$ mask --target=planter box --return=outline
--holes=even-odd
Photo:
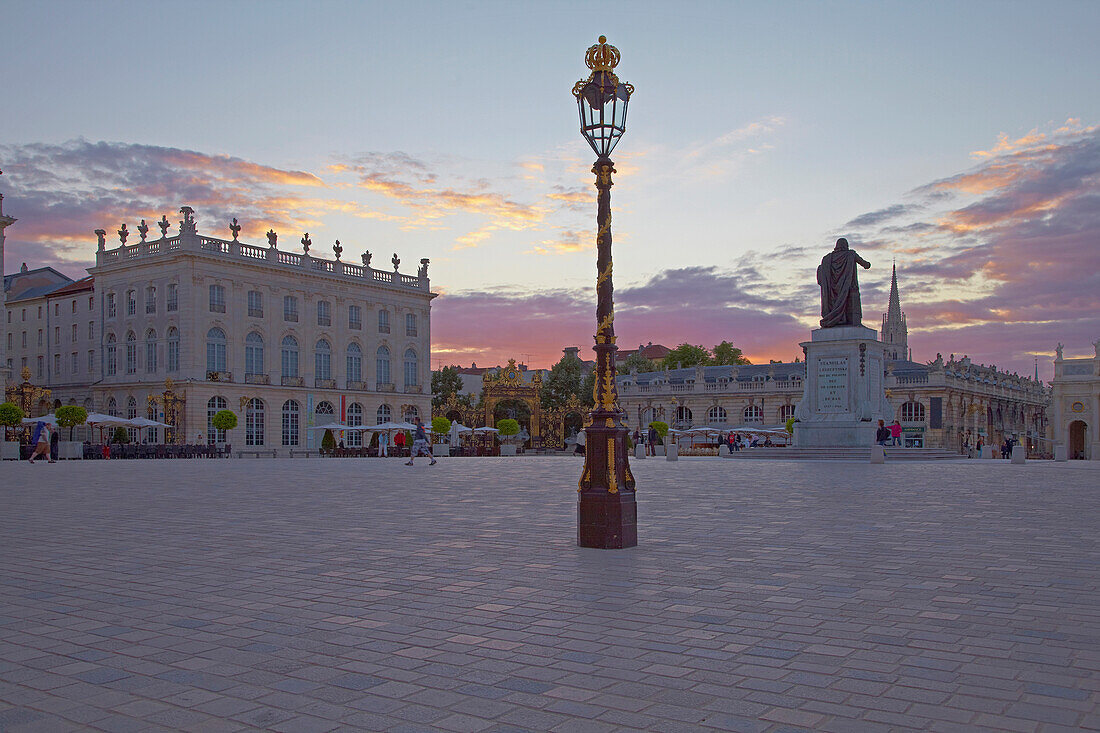
[[[78,441],[60,441],[58,447],[58,459],[83,459],[83,443]]]
[[[666,460],[673,461],[678,461],[678,445],[674,444],[666,446]]]
[[[0,441],[0,460],[19,460],[20,456],[20,444],[16,441]]]
[[[654,448],[654,456],[665,456],[665,445],[655,445]]]
[[[517,446],[508,444],[502,444],[500,447],[500,456],[513,456],[517,455]]]

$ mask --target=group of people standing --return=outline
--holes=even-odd
[[[877,445],[888,446],[902,446],[902,429],[900,423],[896,420],[889,426],[885,425],[884,420],[880,419],[878,422],[878,427],[875,440]]]
[[[37,421],[31,442],[35,447],[29,459],[29,463],[33,464],[38,457],[45,456],[49,463],[56,463],[57,447],[59,443],[59,437],[57,431],[48,423],[44,421]]]

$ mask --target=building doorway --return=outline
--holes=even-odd
[[[1068,445],[1068,459],[1079,459],[1083,460],[1088,458],[1086,453],[1087,447],[1087,427],[1086,423],[1080,420],[1076,420],[1070,423],[1068,431],[1069,436]]]

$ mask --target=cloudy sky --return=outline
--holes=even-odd
[[[886,304],[891,262],[896,260],[916,360],[955,353],[1030,375],[1038,356],[1043,377],[1058,341],[1072,354],[1089,354],[1100,333],[1100,74],[1100,4],[1091,2],[753,3],[408,2],[0,2],[5,32],[0,51],[0,185],[6,212],[20,219],[8,232],[6,269],[50,264],[77,278],[94,258],[96,228],[115,229],[193,206],[202,233],[227,237],[230,217],[241,219],[244,239],[258,240],[272,226],[288,249],[308,230],[318,253],[340,239],[351,258],[368,249],[384,264],[395,251],[406,264],[429,256],[433,288],[433,363],[492,364],[513,356],[541,367],[556,361],[563,346],[592,344],[595,274],[593,156],[578,132],[571,86],[586,73],[582,54],[601,32],[623,52],[619,75],[636,86],[613,193],[617,327],[620,345],[735,342],[755,361],[794,358],[818,315],[813,270],[838,236],[845,235],[874,267],[861,273],[865,321],[875,327]]]

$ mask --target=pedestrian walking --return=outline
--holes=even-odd
[[[887,446],[891,439],[890,429],[884,425],[884,420],[880,419],[878,422],[878,427],[875,439],[877,444],[884,447]]]
[[[892,445],[900,447],[902,444],[901,439],[902,429],[897,419],[889,426],[889,428],[892,441]]]
[[[33,464],[38,456],[46,456],[50,463],[56,462],[50,456],[50,435],[51,431],[48,425],[43,421],[37,421],[35,429],[32,438],[32,443],[35,447],[29,459],[29,463]]]
[[[420,455],[425,455],[431,459],[429,465],[435,465],[437,461],[432,454],[430,447],[430,443],[423,425],[419,418],[415,418],[416,431],[415,432],[410,452],[410,460],[405,464],[410,466],[414,465],[414,458]]]

